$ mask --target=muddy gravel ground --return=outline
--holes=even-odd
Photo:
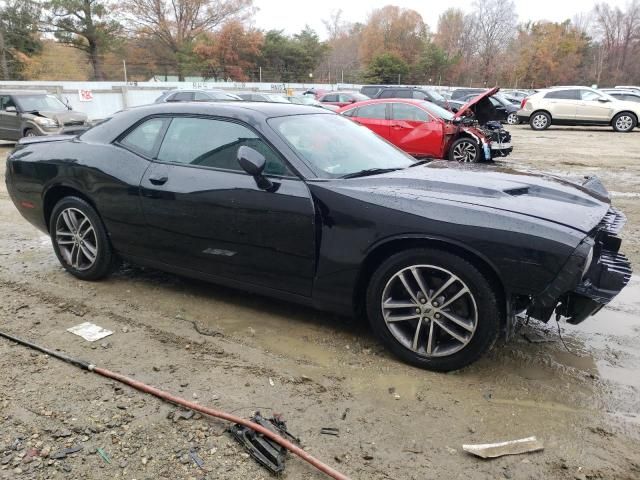
[[[513,342],[499,345],[477,364],[453,374],[438,374],[415,369],[392,359],[361,322],[127,264],[106,281],[91,283],[78,281],[64,272],[54,256],[48,237],[25,222],[10,202],[2,179],[0,188],[0,328],[207,405],[247,417],[258,410],[267,416],[279,412],[307,450],[355,479],[640,479],[640,279],[636,278],[613,304],[580,326],[561,325],[568,352],[558,338],[556,325],[531,324],[522,328]],[[0,479],[265,479],[271,477],[228,436],[225,423],[186,411],[0,338]],[[572,175],[600,175],[629,219],[624,236],[626,250],[636,262],[640,257],[640,132],[616,134],[609,129],[556,128],[538,133],[523,126],[512,128],[516,152],[504,163]],[[484,461],[465,454],[461,445],[516,439],[535,435],[544,443],[545,451]],[[114,331],[114,335],[91,344],[65,330],[87,320]],[[283,479],[319,479],[324,477],[296,457],[289,457]],[[338,436],[322,435],[322,427],[338,428]]]

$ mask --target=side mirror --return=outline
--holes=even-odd
[[[266,160],[264,156],[253,148],[246,146],[242,146],[238,149],[237,156],[238,162],[244,171],[250,175],[255,179],[257,186],[261,189],[269,191],[273,191],[275,185],[267,178],[263,174],[266,164]]]
[[[607,98],[603,97],[599,97],[597,100],[600,102],[605,103],[610,102],[611,100]]]
[[[351,99],[350,98],[349,103],[351,103],[351,104],[356,102],[356,100],[355,99]]]
[[[17,113],[17,110],[15,106],[8,106],[5,108],[5,112],[10,113]]]

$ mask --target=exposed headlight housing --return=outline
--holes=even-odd
[[[583,281],[592,263],[594,254],[594,246],[592,245],[587,256],[583,269],[582,274],[582,279]]]
[[[58,123],[56,120],[44,117],[34,117],[34,122],[43,127],[48,128],[58,127]]]

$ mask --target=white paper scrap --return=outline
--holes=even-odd
[[[75,326],[66,330],[69,332],[79,336],[88,341],[93,342],[109,336],[113,334],[113,332],[105,329],[97,325],[93,324],[89,322],[85,322]]]

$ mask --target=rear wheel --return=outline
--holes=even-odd
[[[481,159],[481,152],[478,143],[473,139],[464,137],[457,140],[452,144],[449,153],[449,160],[467,163],[479,162]]]
[[[518,118],[516,113],[510,113],[507,118],[507,123],[510,125],[515,125],[519,123]]]
[[[497,339],[501,319],[497,293],[484,275],[473,265],[465,259],[441,250],[413,249],[393,255],[378,268],[372,277],[367,292],[367,314],[373,330],[392,352],[405,361],[422,368],[438,371],[449,371],[461,368],[475,361],[493,345]]]
[[[50,220],[50,232],[55,253],[63,267],[75,277],[85,280],[97,280],[105,277],[110,273],[114,263],[114,255],[105,229],[99,216],[93,207],[81,198],[71,196],[63,198],[55,205]]]
[[[530,118],[529,124],[533,130],[544,130],[548,128],[551,124],[551,117],[548,113],[544,112],[535,112]]]
[[[613,118],[612,123],[613,129],[617,132],[626,133],[631,131],[637,126],[637,120],[631,113],[623,112],[618,114]]]

